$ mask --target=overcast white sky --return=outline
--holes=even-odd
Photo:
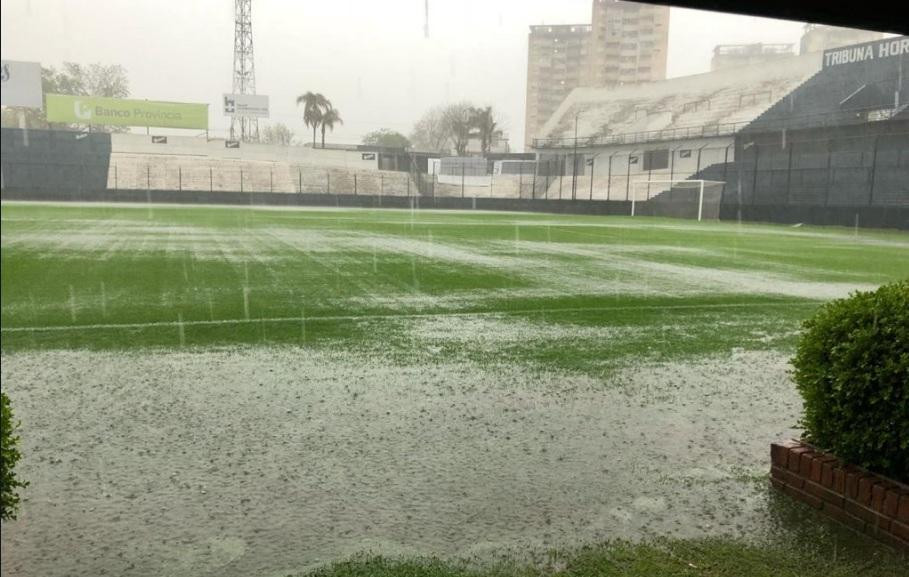
[[[258,92],[271,96],[272,121],[286,123],[301,135],[304,131],[295,96],[308,90],[323,92],[340,111],[345,122],[328,140],[355,144],[368,131],[385,127],[408,133],[414,121],[431,105],[465,99],[496,108],[516,150],[522,145],[528,25],[590,22],[591,0],[429,0],[429,38],[424,38],[424,0],[253,0],[253,20]],[[218,109],[221,94],[231,90],[233,34],[233,1],[227,0],[2,0],[1,46],[3,59],[38,61],[45,65],[58,65],[64,61],[118,63],[127,67],[133,97],[210,103],[213,133],[223,135],[230,123]],[[707,72],[713,45],[723,43],[770,42],[799,42],[802,24],[673,8],[670,22],[669,77]]]

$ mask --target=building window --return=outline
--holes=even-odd
[[[668,149],[660,149],[658,150],[652,150],[644,152],[643,170],[647,171],[668,168],[669,160],[669,153]]]

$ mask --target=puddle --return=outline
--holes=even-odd
[[[66,351],[7,354],[2,356],[2,382],[23,424],[21,475],[30,481],[18,522],[3,527],[2,575],[128,574],[133,575],[284,575],[368,548],[390,554],[485,555],[491,551],[571,545],[610,538],[640,538],[648,536],[748,535],[767,529],[766,490],[743,476],[765,473],[769,442],[792,434],[799,406],[797,394],[786,376],[786,356],[769,352],[744,352],[696,361],[627,368],[607,383],[581,375],[568,376],[509,365],[479,366],[466,363],[391,367],[380,359],[286,347],[174,352],[115,353]]]

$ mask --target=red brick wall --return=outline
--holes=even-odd
[[[771,482],[775,488],[820,510],[843,524],[895,546],[909,549],[909,486],[874,474],[858,467],[843,463],[833,456],[822,452],[809,445],[793,440],[771,444]]]

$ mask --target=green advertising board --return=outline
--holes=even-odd
[[[208,129],[208,105],[204,104],[93,97],[53,94],[46,94],[46,113],[48,122],[74,123],[96,125],[143,126],[173,128]]]

